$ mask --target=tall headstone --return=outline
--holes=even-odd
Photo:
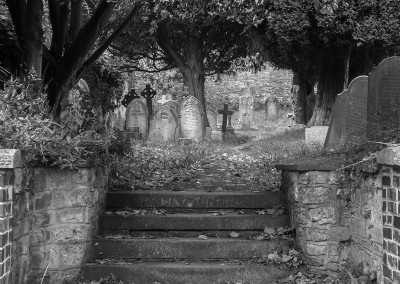
[[[247,87],[242,89],[241,94],[239,98],[239,113],[238,128],[249,128],[253,127],[254,123],[254,111],[253,107],[254,101],[251,90],[249,87]]]
[[[212,131],[216,131],[217,129],[217,112],[211,107],[207,107],[207,117]]]
[[[368,124],[368,137],[373,138],[374,135],[382,135],[383,131],[396,129],[400,128],[400,116],[399,112],[400,106],[400,57],[389,57],[381,62],[377,67],[373,69],[369,75],[368,86],[368,105],[367,109],[368,117],[367,116]]]
[[[139,132],[143,138],[147,137],[148,123],[148,111],[146,103],[141,100],[136,98],[130,102],[126,110],[126,129],[129,133],[131,130],[131,132],[135,129],[139,128]]]
[[[272,95],[268,97],[265,102],[265,119],[268,120],[273,120],[277,118],[278,116],[278,108],[279,102],[278,98],[273,95]]]
[[[325,142],[325,147],[333,147],[342,144],[348,139],[365,138],[367,131],[367,109],[368,87],[368,76],[360,76],[355,78],[343,92],[337,96],[327,136]]]
[[[182,100],[181,105],[181,132],[183,138],[190,138],[195,140],[199,140],[203,138],[202,119],[202,107],[200,101],[196,98],[192,96],[189,96]]]
[[[153,141],[157,141],[161,140],[166,141],[174,141],[180,137],[180,130],[178,118],[172,109],[166,105],[164,105],[154,111],[152,117],[151,115],[150,123],[149,136],[149,140]]]

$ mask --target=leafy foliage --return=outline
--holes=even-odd
[[[1,112],[0,129],[1,133],[0,140],[0,147],[5,148],[20,148],[28,165],[40,161],[38,162],[56,166],[74,168],[88,161],[99,162],[105,157],[108,150],[111,133],[93,117],[86,117],[82,109],[78,108],[72,108],[67,114],[62,124],[57,124],[51,119],[47,117],[47,105],[45,95],[41,92],[42,88],[42,81],[30,76],[26,81],[15,80],[8,83],[4,91],[0,91],[0,99],[2,106]]]

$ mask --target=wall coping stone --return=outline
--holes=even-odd
[[[35,168],[45,167],[46,168],[61,168],[58,166],[53,166],[43,162],[40,160],[35,160],[30,163],[30,167],[31,166]],[[77,165],[76,164],[76,168],[86,168],[99,167],[98,163],[96,161],[92,160],[87,160],[89,161],[85,161]]]
[[[314,158],[299,158],[283,162],[275,165],[276,169],[280,170],[295,171],[333,171],[339,169],[341,166],[341,160],[337,157],[318,157]]]

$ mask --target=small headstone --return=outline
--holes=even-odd
[[[191,138],[195,140],[199,140],[203,138],[202,119],[202,107],[200,101],[196,98],[192,96],[189,96],[182,100],[181,105],[181,132],[183,138]]]
[[[254,111],[253,106],[254,102],[253,98],[252,93],[249,87],[247,87],[243,89],[242,88],[241,95],[239,98],[239,113],[238,128],[251,128],[254,124]]]
[[[305,141],[306,145],[316,145],[323,146],[326,139],[327,134],[329,126],[313,126],[309,128],[305,128]]]
[[[148,112],[146,103],[139,99],[133,99],[129,104],[126,111],[126,130],[129,132],[134,132],[134,129],[137,128],[139,129],[139,132],[143,138],[147,137],[148,117]]]
[[[377,67],[373,69],[369,75],[368,90],[368,105],[367,109],[368,131],[367,135],[371,140],[375,136],[381,136],[385,131],[389,131],[400,128],[400,116],[399,112],[400,106],[400,57],[389,57],[381,62]]]
[[[217,113],[213,108],[209,107],[207,109],[207,117],[212,131],[213,130],[217,130]]]
[[[219,131],[214,131],[212,130],[210,134],[211,136],[211,140],[214,141],[223,141],[222,134],[223,136],[223,133]]]
[[[265,102],[265,119],[268,120],[273,120],[278,118],[278,108],[279,102],[278,98],[273,95],[272,95],[268,97]]]
[[[327,136],[324,146],[329,148],[341,145],[349,139],[360,138],[365,138],[367,129],[367,107],[368,85],[368,76],[360,76],[355,78],[343,92],[337,96]]]
[[[180,138],[180,130],[179,125],[178,118],[172,109],[165,105],[155,110],[150,120],[149,140],[154,141],[154,140],[158,141],[162,135],[162,141],[173,141]]]

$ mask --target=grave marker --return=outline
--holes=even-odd
[[[157,109],[156,109],[151,117],[150,122],[149,136],[149,140],[153,141],[157,141],[161,139],[161,135],[163,141],[173,141],[180,138],[180,131],[179,122],[178,118],[174,112],[170,107],[164,105]]]
[[[265,113],[265,119],[268,120],[273,120],[277,118],[278,116],[278,106],[279,102],[278,98],[273,95],[271,95],[266,99],[265,104],[265,108],[266,106]]]
[[[333,147],[342,144],[349,138],[362,137],[366,137],[367,125],[367,108],[368,86],[368,76],[360,76],[355,78],[343,92],[337,96],[331,119],[329,128],[325,143],[325,147]]]
[[[135,89],[132,88],[129,93],[127,93],[124,97],[124,98],[121,103],[124,107],[127,107],[131,101],[135,99],[139,99],[140,97],[140,96],[136,94]]]
[[[207,107],[207,117],[212,131],[216,131],[217,129],[217,115],[216,111],[212,108],[211,107]]]
[[[253,126],[254,122],[254,117],[253,102],[254,104],[252,93],[250,87],[242,88],[241,95],[239,98],[239,115],[238,128],[250,128]]]
[[[227,126],[228,116],[232,115],[234,112],[229,110],[228,104],[224,104],[224,109],[222,110],[218,110],[218,113],[223,115],[222,126],[222,133],[226,133],[227,131]]]
[[[153,112],[153,109],[152,100],[156,94],[156,91],[151,88],[150,85],[151,84],[146,84],[146,86],[144,90],[142,91],[141,96],[146,99],[146,103],[148,110],[149,115],[151,116]]]
[[[382,131],[397,129],[400,127],[399,115],[400,101],[400,57],[389,57],[381,62],[377,67],[373,69],[369,75],[368,86],[368,104],[367,111],[368,131],[367,135],[371,138],[375,135],[381,136]]]
[[[133,132],[133,130],[139,128],[139,133],[140,133],[142,138],[143,138],[147,137],[148,123],[148,111],[146,103],[137,98],[133,100],[129,103],[129,104],[126,111],[126,130],[129,132]]]
[[[181,105],[181,132],[183,138],[190,138],[196,140],[203,139],[202,116],[202,107],[200,101],[196,98],[192,96],[189,96],[182,100]]]

